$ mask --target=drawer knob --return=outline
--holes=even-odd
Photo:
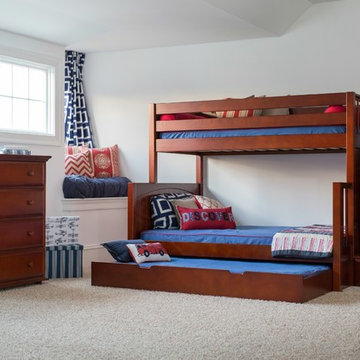
[[[28,231],[27,234],[30,238],[31,237],[34,235],[34,231]]]
[[[35,174],[36,173],[32,170],[29,170],[27,173],[28,176],[34,176]]]
[[[32,205],[36,202],[34,200],[27,200],[27,205]]]
[[[31,262],[28,262],[27,266],[30,268],[33,268],[34,264],[33,261],[29,261]]]

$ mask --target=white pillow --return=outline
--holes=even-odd
[[[130,244],[126,245],[133,260],[138,264],[145,262],[167,261],[171,261],[170,257],[164,248],[160,243],[145,243],[143,244]]]

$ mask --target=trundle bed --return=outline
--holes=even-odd
[[[333,184],[333,245],[332,256],[319,259],[287,258],[274,258],[271,253],[271,245],[264,243],[255,244],[222,241],[210,242],[176,241],[176,237],[170,233],[170,239],[160,241],[173,259],[171,263],[148,263],[144,264],[102,263],[92,263],[92,285],[99,285],[229,296],[298,302],[303,302],[332,290],[341,290],[344,286],[360,284],[360,263],[359,218],[358,207],[359,199],[360,97],[352,92],[343,93],[219,100],[156,104],[150,105],[150,138],[149,183],[130,183],[128,191],[128,239],[138,239],[152,229],[149,203],[152,195],[173,192],[178,193],[203,194],[203,157],[211,155],[321,153],[346,152],[346,182]],[[159,152],[196,155],[196,184],[157,184],[157,156]],[[232,118],[215,118],[213,113],[242,110],[248,116],[240,117],[236,111]],[[330,106],[342,108],[341,112],[324,112]],[[288,114],[276,115],[278,109],[291,109]],[[275,111],[269,114],[270,109]]]

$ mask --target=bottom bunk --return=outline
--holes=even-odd
[[[172,257],[171,262],[150,262],[138,265],[134,263],[102,262],[92,262],[92,285],[99,286],[107,286],[138,289],[177,292],[206,295],[223,296],[254,299],[284,301],[301,303],[322,295],[332,290],[332,271],[330,266],[322,264],[295,264],[214,259],[194,258],[182,258]]]

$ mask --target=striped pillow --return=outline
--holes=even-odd
[[[80,175],[92,178],[94,177],[94,171],[91,160],[90,155],[90,150],[85,152],[79,153],[71,155],[72,154],[65,155],[65,175]]]
[[[252,109],[248,110],[230,110],[220,111],[216,111],[216,116],[219,118],[233,118],[244,117],[261,116],[262,112],[262,110],[260,109]]]

